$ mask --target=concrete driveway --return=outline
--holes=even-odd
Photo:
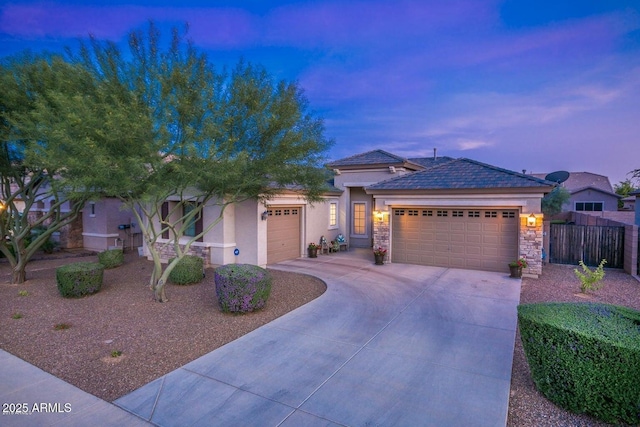
[[[507,278],[507,274],[398,264],[374,265],[370,252],[354,251],[284,262],[271,267],[318,276],[327,283],[328,289],[320,298],[146,385],[113,403],[159,426],[213,425],[228,426],[358,426],[373,425],[392,426],[502,426],[506,424],[520,280]]]

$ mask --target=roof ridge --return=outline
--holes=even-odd
[[[544,184],[548,184],[550,183],[556,187],[557,183],[540,178],[530,175],[503,168],[485,163],[475,160],[467,158],[460,158],[456,160],[462,160],[498,171],[522,178],[523,178],[539,183]]]

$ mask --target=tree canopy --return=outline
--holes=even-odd
[[[326,176],[323,172],[324,154],[332,142],[325,138],[323,122],[312,114],[302,91],[295,82],[277,81],[261,66],[241,61],[230,71],[220,71],[175,28],[166,48],[155,25],[150,24],[147,30],[132,31],[129,36],[129,50],[125,53],[115,44],[93,39],[67,58],[63,65],[74,70],[73,91],[63,95],[48,90],[34,102],[33,110],[20,124],[21,130],[37,143],[25,150],[25,162],[42,168],[47,164],[57,171],[58,185],[70,192],[120,198],[138,217],[144,237],[156,265],[150,282],[158,300],[165,301],[164,284],[170,271],[194,242],[219,222],[227,205],[249,199],[267,200],[287,188],[294,189],[309,200],[317,200],[325,187]],[[220,216],[197,234],[185,240],[184,231],[207,205],[220,205]],[[163,245],[172,245],[177,256],[163,271],[159,253]],[[171,215],[162,214],[161,205],[169,197],[178,201]],[[181,209],[188,203],[191,209]]]

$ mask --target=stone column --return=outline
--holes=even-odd
[[[542,259],[543,237],[543,214],[535,214],[536,217],[535,226],[528,226],[527,224],[530,214],[520,214],[519,251],[519,257],[526,259],[528,265],[527,269],[523,269],[523,277],[538,278],[542,273]]]
[[[381,247],[390,250],[390,238],[389,215],[386,213],[384,213],[381,219],[374,215],[373,230],[373,243],[374,247]]]

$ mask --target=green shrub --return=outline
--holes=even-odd
[[[203,279],[204,273],[204,262],[202,258],[194,255],[185,255],[177,264],[169,274],[169,280],[175,284],[184,285],[198,283]],[[172,258],[169,262],[170,264],[173,260]]]
[[[103,265],[105,269],[114,268],[123,264],[124,258],[123,250],[118,248],[119,249],[111,249],[98,253],[98,259],[99,263]]]
[[[624,307],[595,303],[541,303],[518,306],[518,316],[522,342],[534,382],[539,391],[556,404],[575,413],[587,413],[609,423],[623,422],[633,425],[640,425],[640,383],[639,379],[640,365],[640,312]]]
[[[56,269],[56,278],[58,289],[63,297],[78,297],[94,293],[99,291],[102,285],[103,277],[104,267],[101,263],[81,262],[61,266]]]
[[[578,263],[584,272],[580,272],[578,269],[574,269],[574,273],[581,283],[581,292],[585,293],[585,292],[594,290],[598,290],[602,288],[603,284],[601,281],[604,277],[605,273],[603,269],[607,261],[603,259],[595,270],[591,270],[586,266],[582,260]]]
[[[216,268],[215,273],[216,294],[218,299],[219,306],[223,312],[236,312],[240,313],[249,312],[262,308],[265,304],[270,294],[272,279],[270,273],[266,270],[255,265],[243,264],[229,264]]]

